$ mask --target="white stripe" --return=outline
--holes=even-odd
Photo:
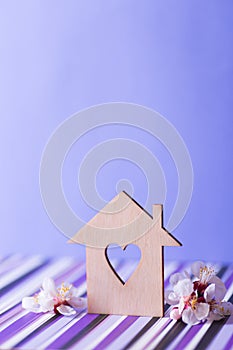
[[[32,256],[34,257],[27,258],[18,266],[12,270],[7,272],[4,276],[1,277],[0,282],[0,289],[4,288],[5,287],[16,280],[24,276],[24,275],[40,266],[44,261],[44,259],[40,256]]]
[[[123,320],[128,316],[123,316],[113,315],[108,317],[108,318],[101,322],[101,324],[96,327],[90,332],[89,331],[88,335],[79,342],[73,345],[75,346],[72,347],[68,349],[72,350],[76,350],[78,345],[78,349],[92,350],[114,330],[119,324],[123,322]]]
[[[187,333],[192,327],[191,325],[186,325],[186,326],[177,336],[172,342],[166,349],[167,350],[172,350],[176,348],[176,347],[184,337]]]
[[[71,321],[65,326],[61,329],[59,330],[52,336],[48,339],[41,345],[38,346],[37,344],[36,349],[39,350],[43,350],[47,348],[49,346],[67,331],[82,318],[88,313],[84,312],[81,312],[83,313],[78,314],[78,317],[77,314],[73,320]],[[25,346],[24,348],[21,350],[25,350]]]
[[[69,258],[64,258],[50,264],[50,265],[43,268],[35,276],[31,276],[26,280],[18,284],[17,287],[12,288],[10,292],[6,293],[1,299],[0,310],[0,314],[5,312],[14,306],[21,302],[22,298],[29,295],[33,294],[39,289],[44,278],[48,276],[55,277],[59,275],[63,271],[67,270],[73,261],[73,259]]]
[[[112,349],[116,350],[124,348],[140,331],[151,319],[151,317],[139,317],[126,331],[121,334],[110,344],[104,349],[107,350],[112,350]]]
[[[149,344],[149,346],[147,345],[146,349],[149,350],[151,350],[155,349],[155,348],[166,335],[172,328],[175,324],[178,321],[174,320],[171,320],[171,321],[161,333],[155,338],[153,342]]]
[[[2,261],[1,260],[0,269],[0,274],[5,273],[15,267],[22,259],[23,258],[21,254],[15,254],[13,255],[12,255]]]

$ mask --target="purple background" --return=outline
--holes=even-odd
[[[232,199],[233,195],[232,176],[233,47],[232,1],[135,1],[131,0],[99,1],[57,1],[5,1],[0,3],[0,47],[1,183],[1,218],[0,222],[1,242],[0,254],[16,252],[31,253],[41,253],[47,255],[84,255],[84,247],[66,244],[66,239],[51,223],[42,205],[39,187],[39,171],[40,161],[45,144],[56,127],[68,117],[81,109],[104,102],[121,101],[137,103],[154,109],[167,118],[177,129],[182,136],[189,150],[194,170],[194,188],[192,201],[184,220],[173,233],[183,244],[183,248],[166,248],[166,257],[170,259],[195,259],[232,261]],[[97,184],[106,199],[111,198],[115,183],[109,175],[114,173],[117,167],[120,176],[134,179],[135,166],[121,162],[112,164],[113,170],[102,168],[102,176],[97,177]],[[161,159],[168,182],[168,199],[165,208],[165,222],[174,202],[177,183],[174,166],[165,161],[167,156],[161,151]],[[76,164],[67,162],[64,172],[69,181],[65,186],[68,196],[77,185],[76,180],[78,165],[78,159]],[[135,199],[142,202],[145,194],[145,180],[139,170],[135,184]],[[98,132],[82,143],[82,150],[88,151],[93,138],[98,140]],[[135,131],[129,128],[123,131],[125,137],[135,138]],[[146,146],[152,142],[147,135],[137,135]],[[108,139],[109,132],[118,133],[107,128],[101,131],[101,137]]]

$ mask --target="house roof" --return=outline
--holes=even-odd
[[[98,213],[72,237],[70,243],[84,243],[85,245],[97,247],[105,247],[109,244],[116,243],[122,246],[131,243],[150,230],[154,225],[162,235],[164,244],[161,245],[181,245],[177,240],[162,227],[162,205],[153,205],[153,217],[123,190],[116,196]]]

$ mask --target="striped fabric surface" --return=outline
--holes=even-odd
[[[25,257],[20,255],[13,255],[0,259],[0,349],[94,349],[98,350],[103,349],[189,349],[228,350],[233,348],[233,316],[227,318],[217,322],[207,322],[192,327],[170,319],[169,314],[170,310],[168,305],[165,306],[165,317],[161,318],[109,315],[88,314],[83,310],[71,317],[49,314],[35,314],[22,309],[21,304],[22,297],[32,295],[38,291],[45,276],[54,278],[57,286],[64,281],[73,283],[80,290],[80,296],[86,296],[85,265],[83,261],[78,261],[68,257],[56,259],[45,259],[40,256]],[[227,266],[219,264],[219,274],[227,288],[226,300],[233,301],[233,264]],[[169,288],[169,277],[173,272],[182,271],[191,265],[189,263],[170,262],[165,264],[165,288]],[[135,265],[134,261],[121,261],[115,263],[125,277],[133,270]]]

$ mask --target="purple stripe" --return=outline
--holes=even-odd
[[[233,346],[233,334],[227,343],[223,350],[231,350]]]
[[[204,323],[196,325],[195,325],[191,327],[189,331],[188,331],[184,337],[179,343],[176,348],[176,350],[183,350],[188,344],[192,339],[199,331],[202,328],[203,324]]]
[[[59,337],[46,348],[47,349],[59,349],[61,348],[67,343],[78,333],[83,330],[86,326],[98,317],[98,315],[94,314],[87,314],[83,317],[75,324]]]
[[[86,274],[85,273],[72,284],[77,288],[86,281]]]
[[[2,331],[1,334],[0,344],[4,343],[6,341],[18,332],[30,324],[41,316],[41,314],[38,314],[30,313],[22,317],[18,320]]]
[[[128,316],[125,320],[120,323],[117,328],[116,328],[100,343],[93,349],[98,350],[99,350],[103,349],[112,342],[120,335],[129,327],[139,318],[135,316]]]

